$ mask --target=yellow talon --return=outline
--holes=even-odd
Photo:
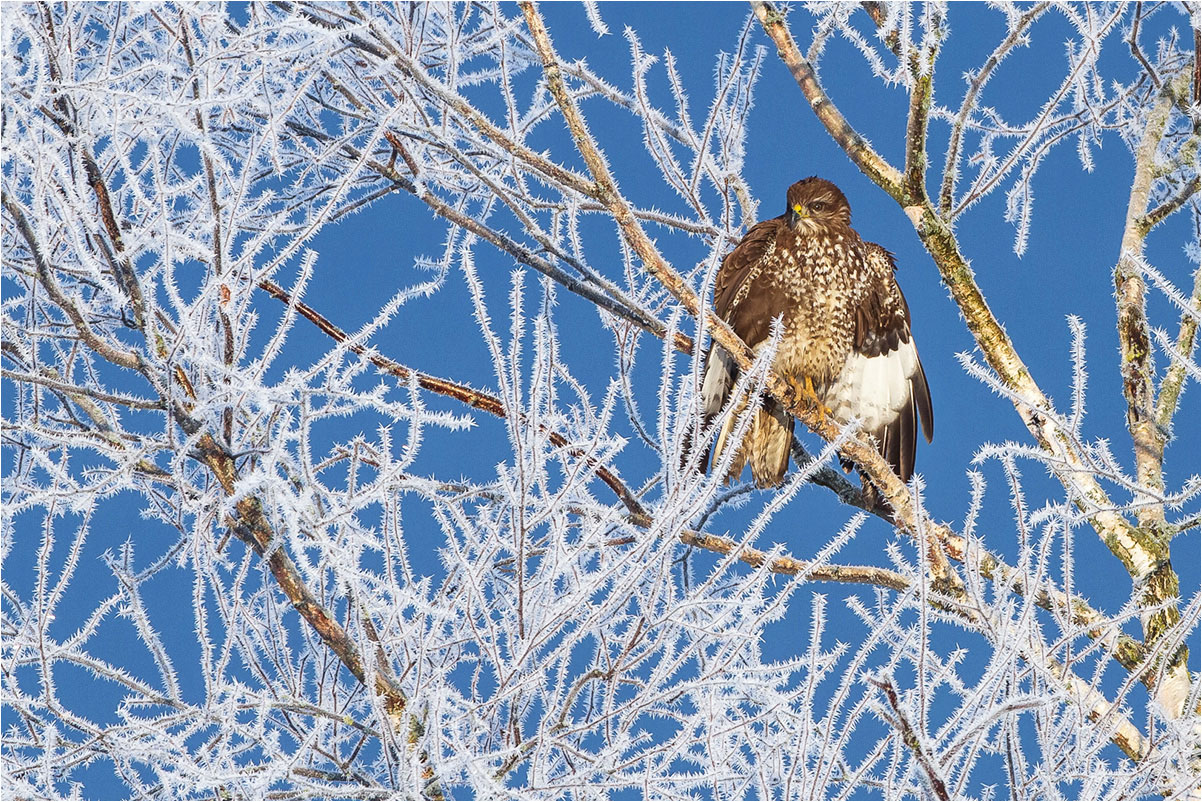
[[[833,411],[824,405],[818,396],[811,377],[805,375],[803,384],[795,378],[790,378],[789,382],[798,397],[813,406],[818,417],[820,425],[825,425],[827,416],[833,415]]]

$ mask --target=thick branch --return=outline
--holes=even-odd
[[[1191,75],[1186,69],[1165,85],[1147,116],[1142,139],[1135,152],[1135,166],[1119,259],[1114,272],[1123,395],[1127,403],[1127,422],[1133,446],[1137,481],[1150,492],[1137,494],[1137,519],[1142,530],[1149,535],[1147,546],[1154,561],[1150,570],[1134,576],[1141,606],[1158,611],[1143,616],[1144,642],[1149,648],[1180,619],[1180,612],[1174,601],[1180,597],[1179,578],[1171,566],[1164,504],[1155,501],[1164,491],[1163,462],[1169,427],[1160,425],[1155,390],[1156,367],[1146,312],[1146,284],[1138,266],[1143,257],[1145,241],[1150,226],[1146,225],[1147,205],[1155,177],[1156,155],[1174,109],[1175,97],[1186,92]],[[1169,676],[1163,681],[1161,701],[1173,716],[1182,714],[1183,688],[1189,681],[1184,668],[1189,652],[1183,647],[1170,658]]]
[[[773,3],[754,0],[751,5],[767,34],[776,43],[781,60],[788,67],[814,112],[830,134],[858,167],[904,206],[910,205],[903,201],[903,175],[873,150],[870,144],[853,128],[824,91],[812,66],[799,50],[790,33],[783,14]]]
[[[1146,283],[1137,266],[1142,258],[1147,230],[1143,224],[1154,179],[1156,155],[1173,110],[1173,95],[1167,89],[1161,92],[1147,118],[1142,139],[1135,152],[1135,167],[1122,241],[1120,257],[1114,271],[1123,396],[1127,402],[1127,422],[1133,445],[1137,480],[1154,492],[1143,498],[1137,516],[1141,526],[1153,532],[1165,524],[1164,508],[1152,498],[1164,490],[1163,457],[1167,437],[1155,422],[1155,363],[1151,336],[1146,315]]]
[[[349,671],[363,684],[369,681],[363,660],[349,635],[326,608],[311,593],[281,543],[276,542],[276,535],[257,497],[245,496],[235,503],[236,516],[229,519],[228,524],[238,537],[268,561],[273,576],[300,615],[308,622]],[[196,457],[210,469],[228,497],[237,493],[237,470],[232,456],[210,435],[202,435],[196,447]],[[384,698],[389,714],[399,713],[407,707],[408,699],[385,665],[379,665],[374,672],[374,688]]]
[[[927,144],[927,130],[932,100],[934,71],[940,36],[930,36],[931,43],[925,54],[920,54],[919,48],[911,48],[908,68],[911,76],[910,99],[906,131],[905,167],[904,188],[908,202],[902,201],[903,208],[926,201],[927,195],[925,177],[928,164]],[[940,27],[943,23],[941,11],[928,4],[927,11],[935,17],[928,24]]]

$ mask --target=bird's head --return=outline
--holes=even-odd
[[[797,231],[804,231],[837,226],[849,226],[851,214],[849,203],[841,191],[832,182],[816,177],[808,177],[794,184],[788,189],[786,218],[791,228]]]

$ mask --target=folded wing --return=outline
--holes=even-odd
[[[859,417],[864,431],[876,437],[880,454],[903,481],[908,481],[913,472],[919,425],[928,443],[933,437],[933,414],[928,384],[910,329],[910,315],[907,303],[894,277],[893,255],[876,244],[867,243],[867,258],[872,269],[873,280],[857,310],[853,349],[842,370],[826,391],[824,401],[840,419]]]
[[[775,246],[780,227],[785,225],[783,218],[775,218],[754,225],[736,247],[724,260],[716,279],[714,295],[714,310],[753,349],[768,339],[772,319],[785,311],[787,300],[781,293],[753,291],[763,269]],[[749,430],[730,467],[728,478],[736,477],[749,460],[756,483],[762,487],[780,484],[786,471],[794,421],[775,401],[766,398],[762,408],[756,411]],[[707,425],[720,413],[739,374],[734,358],[720,345],[712,344],[707,357],[701,391],[705,421]],[[738,415],[731,415],[725,422],[714,446],[715,459],[726,449]],[[708,469],[708,454],[702,461],[702,471]]]

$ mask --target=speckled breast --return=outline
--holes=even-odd
[[[862,299],[866,267],[863,242],[849,231],[830,235],[823,232],[792,239],[793,248],[780,248],[779,269],[773,272],[774,289],[790,296],[791,315],[786,316],[783,338],[777,353],[775,366],[784,376],[800,379],[808,376],[819,385],[826,385],[839,373],[853,346],[855,311]]]

